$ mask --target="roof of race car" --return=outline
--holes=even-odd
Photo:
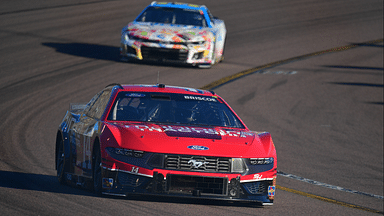
[[[129,91],[150,92],[160,92],[169,93],[190,94],[195,94],[209,96],[214,96],[212,95],[218,96],[212,91],[210,91],[192,88],[175,86],[170,86],[162,84],[153,85],[143,84],[122,84],[124,85],[118,84],[111,84],[106,87],[110,87],[119,88],[123,91]]]
[[[211,20],[211,19],[208,12],[208,8],[204,5],[191,4],[187,3],[171,2],[158,2],[154,1],[144,9],[135,20],[136,21],[148,8],[153,7],[172,8],[187,10],[199,11],[202,15],[203,14],[207,22],[207,26],[210,28],[212,27]]]
[[[204,5],[191,4],[187,3],[171,2],[159,2],[153,1],[150,5],[150,6],[161,7],[179,8],[184,9],[190,9],[194,10],[201,9],[206,9],[206,6]]]

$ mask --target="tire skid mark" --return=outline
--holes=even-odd
[[[96,60],[90,60],[83,62],[63,68],[52,71],[47,72],[40,74],[27,78],[14,82],[4,87],[0,88],[0,98],[3,100],[0,102],[4,103],[18,97],[23,93],[19,91],[15,91],[15,89],[22,89],[30,93],[39,90],[43,86],[47,87],[53,83],[57,83],[66,77],[74,77],[83,75],[92,72],[93,70],[108,66],[113,63],[105,62],[101,62],[95,65],[88,64]],[[12,96],[9,92],[15,92]]]
[[[102,3],[106,1],[101,0],[99,1],[95,1],[82,3],[72,4],[63,5],[51,6],[36,8],[26,9],[14,11],[12,11],[0,13],[0,16],[10,14],[24,13],[25,12],[37,11],[51,9],[61,8],[77,6],[93,4]],[[112,1],[114,0],[110,0],[108,1]]]

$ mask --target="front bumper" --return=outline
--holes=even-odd
[[[210,47],[202,46],[173,45],[171,44],[163,45],[156,43],[145,43],[127,42],[125,41],[121,43],[120,49],[120,53],[121,57],[132,58],[138,60],[150,61],[165,62],[196,65],[197,64],[210,64],[212,61],[212,56],[211,52]]]
[[[102,174],[103,186],[103,194],[107,195],[126,196],[133,194],[156,195],[178,197],[185,197],[203,199],[209,199],[235,201],[258,202],[267,205],[272,205],[275,191],[275,178],[271,180],[251,181],[241,182],[239,177],[230,179],[226,177],[201,176],[197,175],[169,174],[164,175],[155,171],[152,176],[140,175],[131,172],[127,172],[119,170],[114,170],[107,168],[103,168]]]

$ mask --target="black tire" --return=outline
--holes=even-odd
[[[101,158],[100,147],[98,143],[95,143],[94,147],[92,164],[93,190],[96,194],[100,196],[102,193],[102,176],[101,171],[102,173],[101,162]]]
[[[129,63],[133,62],[133,58],[131,57],[120,55],[120,57],[119,61],[122,62]]]
[[[212,58],[211,56],[212,59],[211,66],[215,65],[217,63],[216,58],[216,53],[215,55],[216,51],[216,41],[214,41],[213,49],[212,54]]]
[[[56,163],[57,177],[60,184],[64,184],[66,183],[65,178],[65,172],[66,164],[64,147],[64,143],[61,137],[59,136],[57,137],[56,146]]]

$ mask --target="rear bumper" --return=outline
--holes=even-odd
[[[102,173],[103,187],[103,194],[108,195],[123,196],[127,196],[131,194],[156,195],[165,196],[190,198],[207,199],[235,201],[256,202],[266,205],[272,205],[275,191],[274,180],[269,180],[240,182],[240,178],[215,177],[194,175],[170,174],[164,175],[155,171],[152,176],[138,175],[133,173],[108,169],[104,168]]]

